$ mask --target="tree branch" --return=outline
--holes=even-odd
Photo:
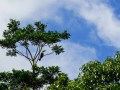
[[[33,58],[33,57],[31,53],[31,52],[27,46],[25,48],[27,49],[31,58],[32,60]]]
[[[36,52],[35,53],[34,60],[36,58],[37,54],[39,51],[39,46],[38,46]]]
[[[44,55],[45,56],[55,53],[53,52],[49,53]]]
[[[16,51],[19,55],[23,56],[27,59],[28,59],[31,65],[32,65],[31,59],[27,56],[26,56],[22,53],[20,51],[16,50]]]
[[[31,58],[32,61],[33,59],[33,57],[27,45],[24,45],[26,46],[22,46],[27,50],[25,51],[28,51],[26,58],[27,56],[28,58],[28,52],[29,54]],[[19,42],[21,45],[23,44],[19,41]],[[25,56],[25,55],[24,54],[24,56]]]
[[[50,52],[52,53],[45,54],[43,57],[54,53],[55,52]],[[36,62],[37,63],[40,58],[41,57],[39,57]]]
[[[37,52],[35,59],[34,57],[35,61],[39,56],[40,52],[41,54],[42,49],[46,43],[39,45],[39,49],[38,54]]]

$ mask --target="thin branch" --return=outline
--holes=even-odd
[[[35,59],[37,54],[39,50],[39,46],[38,46],[34,56],[34,60]]]
[[[38,52],[34,58],[36,60],[41,52],[42,48],[41,46],[38,46]]]
[[[32,53],[31,52],[27,46],[25,48],[27,49],[31,57],[32,60],[33,58]]]
[[[28,58],[28,53],[26,48],[26,54]]]
[[[52,53],[45,54],[43,57],[54,53],[55,52],[50,52]],[[39,57],[36,62],[37,64],[38,60],[40,60],[40,57]]]
[[[28,58],[28,53],[26,48],[26,54]],[[28,42],[28,40],[24,40],[27,42]]]
[[[24,46],[25,48],[28,52],[32,60],[33,58],[33,57],[27,45]],[[22,44],[20,41],[18,42],[21,44]]]
[[[38,61],[40,57],[40,53],[41,53],[43,46],[44,48],[45,42],[43,45],[42,43],[40,47],[39,45],[39,51],[35,59],[37,59],[35,63],[37,64]]]
[[[16,51],[19,55],[23,56],[28,59],[30,59],[30,58],[26,56],[21,52],[17,50]]]
[[[44,55],[45,56],[55,53],[53,52],[49,53]]]
[[[28,59],[31,65],[32,65],[31,59],[30,58],[26,56],[22,53],[20,51],[16,50],[16,51],[19,55],[23,56],[27,59]]]
[[[42,50],[42,49],[46,43],[43,44],[42,43],[40,47],[39,45],[39,51],[34,59],[37,59]]]

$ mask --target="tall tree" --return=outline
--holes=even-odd
[[[46,85],[54,83],[55,80],[56,82],[57,77],[61,72],[60,73],[59,67],[51,66],[53,67],[45,67],[41,66],[43,67],[35,67],[35,78],[33,78],[33,72],[26,70],[28,71],[22,70],[12,70],[12,72],[1,72],[0,75],[0,90],[31,90],[32,87],[33,89],[33,87],[38,90],[42,88],[45,84]]]
[[[49,86],[51,87],[48,87],[48,90],[120,90],[120,52],[116,52],[114,58],[108,57],[106,58],[104,62],[96,61],[98,60],[94,61],[91,61],[83,65],[82,66],[80,69],[80,73],[77,79],[73,80],[70,80],[66,79],[66,77],[63,79],[63,77],[59,77],[59,79],[57,79],[54,83]],[[67,81],[66,83],[60,83],[62,79]]]
[[[77,80],[82,81],[81,84],[81,85],[85,90],[89,89],[90,90],[98,89],[99,90],[119,90],[120,88],[120,75],[119,77],[120,73],[120,52],[116,52],[115,56],[114,58],[110,57],[107,57],[104,62],[94,61],[92,61],[83,65],[81,68],[82,73],[81,74],[82,76]]]
[[[10,19],[10,23],[8,23],[8,29],[3,32],[3,37],[5,38],[0,40],[0,45],[2,48],[6,48],[8,52],[6,53],[8,57],[9,56],[13,56],[20,55],[26,58],[30,63],[32,67],[33,78],[34,80],[36,76],[34,75],[36,74],[35,69],[37,66],[37,62],[42,60],[42,58],[48,55],[55,53],[57,55],[64,52],[64,51],[63,47],[56,44],[62,40],[68,39],[70,36],[70,34],[66,31],[62,32],[56,31],[45,30],[47,26],[48,25],[43,24],[40,22],[35,22],[34,25],[29,24],[25,27],[20,28],[20,21],[15,21],[17,20]],[[50,48],[51,50],[51,52],[47,52],[46,47]],[[35,90],[35,88],[33,85],[33,90]]]

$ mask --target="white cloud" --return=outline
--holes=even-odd
[[[6,25],[10,18],[13,18],[26,21],[40,20],[44,19],[45,20],[52,19],[50,20],[55,20],[58,22],[62,22],[63,18],[61,15],[61,9],[63,8],[69,10],[73,10],[76,15],[77,16],[81,18],[81,17],[90,23],[96,25],[97,35],[104,41],[109,45],[118,48],[120,48],[120,40],[119,42],[120,35],[119,37],[120,31],[120,22],[116,17],[113,9],[109,6],[103,2],[105,0],[69,0],[69,3],[68,0],[60,0],[62,1],[56,0],[20,0],[22,1],[15,0],[11,1],[7,0],[1,0],[0,3],[0,26],[1,24],[0,31],[2,32],[5,28]],[[0,37],[1,37],[2,33],[1,32]]]
[[[79,6],[83,7],[82,3],[84,3],[84,0],[70,0],[69,2],[66,0],[61,0],[59,3],[58,0],[20,0],[22,1],[15,0],[11,1],[7,0],[1,0],[0,3],[0,26],[1,24],[0,31],[0,37],[1,37],[3,30],[6,29],[6,25],[9,21],[10,18],[19,19],[17,20],[24,21],[30,21],[45,19],[43,20],[52,19],[60,22],[62,21],[62,17],[60,15],[60,8],[67,8],[68,10],[72,10],[71,9],[75,11],[75,13],[79,14],[79,15],[84,16],[84,12],[83,14],[80,14],[81,10],[85,11],[83,10],[85,9],[81,9],[79,10]],[[91,48],[87,46],[81,46],[81,45],[70,42],[62,43],[63,47],[64,46],[66,52],[63,54],[59,56],[54,56],[54,55],[46,57],[41,63],[46,66],[51,65],[59,65],[64,72],[68,73],[71,78],[75,77],[78,73],[78,70],[81,65],[89,61],[97,58],[95,49]],[[0,71],[9,71],[13,69],[13,68],[20,69],[24,68],[25,69],[30,69],[30,65],[28,61],[21,57],[20,56],[15,58],[7,57],[6,58],[5,51],[0,48],[0,52],[1,60],[0,67],[1,65]],[[87,21],[88,19],[84,17]]]
[[[70,42],[65,42],[60,44],[61,45],[64,47],[65,51],[63,54],[58,55],[54,55],[54,54],[44,57],[42,61],[38,63],[38,66],[57,66],[57,64],[60,68],[60,70],[68,74],[71,79],[75,78],[76,77],[77,77],[79,70],[80,66],[84,64],[89,61],[97,59],[97,57],[95,49],[90,47],[84,46],[82,46],[78,44]],[[0,71],[10,71],[14,68],[17,69],[21,70],[19,69],[31,70],[31,67],[29,62],[25,58],[20,56],[14,57],[12,57],[6,56],[6,50],[2,50],[0,47],[0,58],[1,56],[0,60],[1,64],[0,62]]]
[[[68,4],[67,2],[66,8],[69,10],[73,10],[76,15],[81,18],[81,17],[86,20],[86,21],[95,25],[96,27],[97,33],[100,38],[106,43],[110,46],[112,46],[116,48],[119,48],[120,50],[120,38],[119,40],[120,36],[120,23],[119,19],[116,18],[114,11],[111,7],[104,3],[103,0],[92,0],[94,1],[88,0],[70,0]]]
[[[9,21],[10,18],[21,20],[26,20],[30,19],[31,15],[36,11],[39,5],[38,0],[20,0],[22,1],[14,0],[11,1],[7,0],[1,0],[0,3],[0,26],[1,24],[0,29],[0,38],[2,37],[2,33],[5,28],[6,30],[6,26]],[[17,57],[7,57],[5,52],[7,51],[0,48],[0,62],[1,62],[0,64],[1,68],[0,66],[0,71],[10,71],[14,68],[19,69],[31,69],[29,62],[23,58],[19,56]],[[31,18],[32,21],[35,18]]]
[[[10,18],[15,19],[22,21],[31,21],[29,22],[33,21],[45,19],[45,20],[52,19],[56,21],[60,21],[61,23],[61,18],[59,16],[58,11],[59,13],[58,8],[60,7],[60,3],[59,5],[57,4],[56,6],[57,0],[20,0],[22,1],[16,0],[11,0],[13,1],[5,0],[1,0],[0,3],[0,26],[1,24],[0,28],[0,32],[3,32],[4,29],[6,29],[6,26],[9,21]],[[0,38],[2,35],[2,33],[0,33]]]
[[[25,61],[25,58],[19,56],[15,57],[12,57],[6,56],[6,50],[3,50],[1,47],[0,49],[0,72],[7,71],[11,71],[13,68],[18,70],[22,69],[29,70],[31,69],[30,64],[26,59]]]
[[[91,48],[86,46],[82,46],[79,44],[74,43],[70,42],[65,42],[60,44],[64,47],[65,51],[63,54],[57,55],[56,56],[54,55],[47,56],[41,61],[39,65],[51,66],[54,65],[52,66],[56,66],[58,65],[61,69],[63,72],[68,73],[69,77],[72,79],[76,77],[77,77],[79,70],[80,66],[91,60],[93,60],[97,59],[97,57],[96,52],[94,48]]]
[[[55,10],[60,7],[58,6],[60,5],[56,5],[57,1],[58,0],[43,0],[45,1],[41,0],[20,0],[22,1],[14,0],[11,1],[7,0],[1,0],[0,3],[0,12],[1,16],[4,20],[7,19],[11,18],[20,19],[29,19],[33,20],[40,19],[45,18],[43,19],[47,18],[46,19],[51,17],[52,19],[51,15],[55,16],[56,17],[58,17],[53,14],[56,14],[53,12],[59,12]]]
[[[0,38],[2,35],[2,33],[5,28],[6,30],[6,25],[9,21],[10,17],[11,18],[17,19],[23,21],[30,21],[42,20],[42,19],[46,20],[51,19],[51,20],[55,20],[58,22],[62,22],[61,9],[62,8],[66,9],[67,10],[73,10],[76,16],[81,18],[81,17],[90,23],[94,24],[96,26],[96,30],[97,34],[102,40],[108,44],[108,45],[113,46],[116,48],[120,48],[120,39],[119,41],[120,35],[120,22],[116,17],[113,9],[103,2],[103,0],[68,0],[60,0],[62,1],[56,0],[20,0],[22,1],[15,0],[9,1],[11,0],[1,0],[0,3],[0,26],[1,24],[0,31]],[[75,68],[79,67],[78,66],[78,61],[80,64],[80,65],[87,61],[88,60],[90,59],[87,57],[93,56],[90,58],[92,59],[96,57],[92,57],[95,56],[96,56],[95,51],[95,50],[90,48],[86,46],[82,46],[77,44],[72,43],[68,43],[72,45],[70,47],[69,45],[63,43],[63,47],[64,45],[66,49],[66,52],[63,54],[59,56],[54,57],[50,57],[54,59],[53,60],[52,62],[54,62],[53,65],[59,65],[63,68],[64,67],[67,69],[63,71],[68,71],[68,66],[70,69],[69,65],[70,65]],[[24,62],[22,67],[22,61],[19,61],[21,58],[22,57],[18,57],[19,60],[17,61],[14,61],[15,64],[12,63],[12,59],[14,58],[5,57],[7,56],[3,55],[2,54],[5,51],[1,50],[0,54],[2,55],[1,59],[4,61],[1,61],[5,64],[2,65],[3,68],[6,64],[5,63],[9,63],[8,66],[14,68],[12,67],[17,67],[17,63],[19,63],[19,68],[26,66],[24,64]],[[53,61],[59,57],[60,61],[60,62]],[[71,69],[71,72],[74,72],[75,69]],[[79,47],[79,51],[74,50]],[[88,52],[92,52],[89,56]],[[8,70],[10,68],[5,68],[5,70]],[[73,60],[76,61],[73,65]],[[47,65],[50,63],[46,62],[46,66]],[[0,69],[3,70],[4,70],[4,68]],[[86,56],[87,54],[88,54],[88,56]],[[9,58],[10,60],[10,61],[8,60]],[[80,58],[75,58],[78,57]],[[75,67],[74,65],[75,63]]]

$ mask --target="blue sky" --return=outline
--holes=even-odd
[[[83,64],[89,61],[93,60],[97,60],[104,61],[104,59],[108,56],[113,56],[116,51],[120,49],[120,19],[120,4],[119,6],[120,1],[118,0],[87,0],[11,0],[13,1],[7,0],[1,0],[0,3],[0,38],[2,38],[2,33],[6,28],[7,23],[8,23],[10,18],[16,19],[21,21],[22,26],[24,26],[30,23],[32,23],[36,21],[41,21],[46,24],[48,26],[47,30],[57,30],[61,31],[66,30],[71,34],[71,38],[68,40],[64,41],[60,43],[64,48],[66,52],[58,56],[52,55],[44,58],[42,62],[39,63],[39,65],[49,66],[53,65],[57,65],[60,66],[61,70],[68,74],[71,79],[75,78],[77,75],[79,71],[79,67]],[[30,66],[28,62],[24,58],[19,56],[14,58],[15,57],[6,57],[5,54],[6,51],[0,48],[1,61],[1,65],[0,71],[9,71],[13,69],[13,68],[22,69],[30,69]]]

